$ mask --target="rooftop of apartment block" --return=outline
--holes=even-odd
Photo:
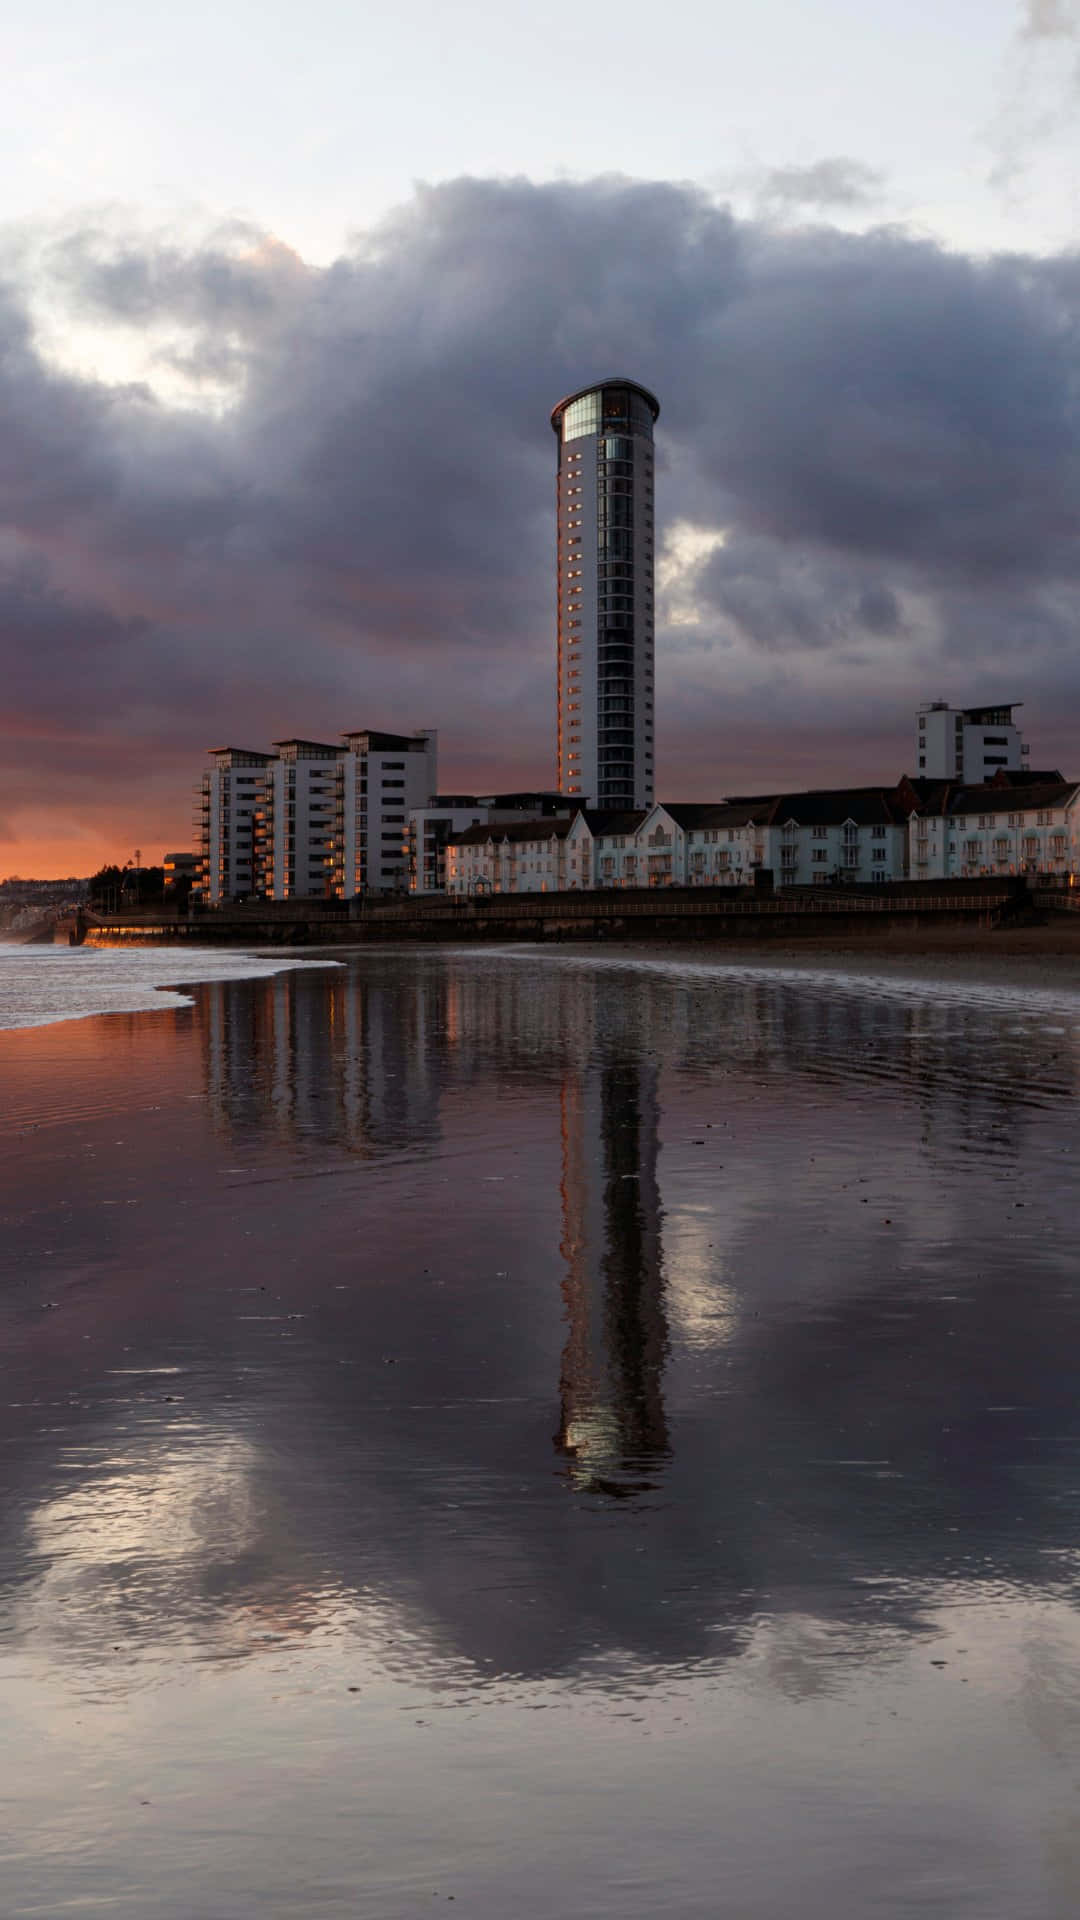
[[[363,742],[365,751],[376,753],[389,752],[423,751],[432,740],[432,735],[427,729],[408,735],[404,735],[372,729],[355,729],[343,732],[342,737],[346,743]]]

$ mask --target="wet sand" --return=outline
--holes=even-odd
[[[1080,984],[1080,916],[1063,916],[1047,925],[981,929],[958,927],[870,928],[838,938],[825,928],[821,933],[761,942],[732,942],[707,949],[719,960],[765,966],[793,966],[813,955],[813,965],[877,973],[885,971],[929,979],[939,976],[1022,984]]]
[[[624,940],[463,944],[453,940],[418,949],[413,943],[294,949],[297,956],[339,958],[392,952],[401,956],[426,951],[481,955],[485,953],[550,955],[552,959],[603,954],[683,959],[698,964],[781,969],[808,965],[876,974],[891,972],[913,978],[951,977],[989,982],[1041,985],[1080,983],[1080,914],[1060,914],[1044,924],[989,928],[954,926],[897,927],[875,924],[838,936],[828,925],[794,936],[780,935],[763,940],[736,937],[708,940]],[[256,949],[268,955],[288,949]]]
[[[342,967],[196,986],[191,1004],[0,1035],[0,1658],[4,1919],[157,1920],[411,1920],[447,1903],[482,1920],[831,1919],[1072,1920],[1080,1730],[1080,1533],[1076,1172],[1080,1159],[1080,995],[1056,955],[962,956],[894,955],[798,950],[364,951]]]

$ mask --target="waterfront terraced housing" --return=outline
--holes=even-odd
[[[485,827],[450,836],[446,848],[447,891],[458,894],[671,887],[745,887],[759,885],[766,874],[778,889],[995,876],[1021,876],[1061,885],[1080,873],[1080,786],[1055,775],[1037,778],[1000,772],[993,782],[971,787],[903,778],[895,787],[820,790],[698,804],[658,803],[648,810],[580,810],[566,833],[543,835],[521,828],[512,835]]]
[[[905,783],[917,802],[909,817],[908,874],[917,880],[1022,875],[1060,884],[1080,874],[1080,783],[1070,782],[1055,774],[1030,780],[1002,774],[990,783],[971,785],[917,781]]]

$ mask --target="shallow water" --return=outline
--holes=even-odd
[[[192,1003],[0,1036],[0,1473],[2,1477],[0,1871],[5,1916],[409,1916],[448,1902],[485,1920],[677,1916],[1066,1916],[1077,1906],[1080,1719],[1077,1168],[1080,995],[679,962],[516,954],[368,954],[341,967],[190,987]]]
[[[190,1004],[190,999],[173,984],[191,978],[203,981],[264,977],[293,967],[336,965],[331,960],[307,961],[281,957],[261,957],[207,948],[174,949],[149,947],[124,950],[0,941],[0,1030],[17,1029],[112,1012],[129,1012]]]

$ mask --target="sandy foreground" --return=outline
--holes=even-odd
[[[761,942],[716,943],[710,950],[718,961],[783,969],[807,967],[924,978],[943,977],[1029,985],[1074,984],[1080,988],[1080,916],[1045,926],[1024,926],[993,929],[946,927],[899,928],[875,927],[840,937],[824,928],[820,934]]]

